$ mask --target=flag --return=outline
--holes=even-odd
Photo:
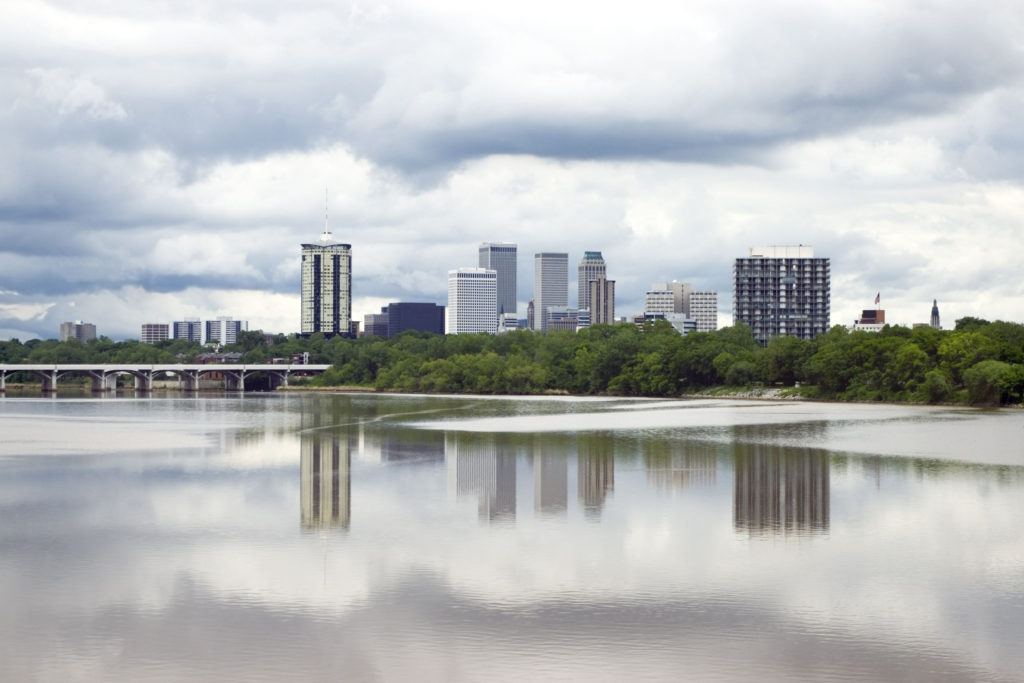
[[[876,306],[879,305],[880,301],[880,292],[876,294],[875,300],[874,302]]]

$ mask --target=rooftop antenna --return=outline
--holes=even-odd
[[[320,239],[321,243],[325,245],[331,242],[333,238],[328,228],[328,188],[325,184],[325,219],[324,230]]]

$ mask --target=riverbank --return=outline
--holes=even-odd
[[[376,388],[368,386],[352,385],[322,386],[300,385],[295,385],[283,386],[276,387],[275,391],[282,392],[331,392],[354,393],[377,393]]]

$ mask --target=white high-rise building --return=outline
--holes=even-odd
[[[689,317],[695,320],[697,325],[696,330],[700,332],[709,332],[717,329],[717,292],[709,290],[693,290],[689,296]]]
[[[154,344],[168,339],[170,326],[165,323],[146,323],[141,326],[140,342],[146,344]]]
[[[645,300],[645,314],[679,314],[688,319],[696,321],[697,331],[712,331],[717,329],[717,292],[709,290],[693,290],[690,283],[675,281],[654,283]],[[671,300],[666,296],[671,294]]]
[[[517,244],[513,243],[501,242],[503,243],[482,243],[479,248],[479,267],[496,271],[497,275],[497,315],[517,315]]]
[[[448,271],[448,299],[446,311],[446,334],[478,333],[483,332],[494,334],[497,332],[497,274],[495,270],[480,268],[462,268]]]
[[[651,291],[667,291],[672,293],[673,301],[673,306],[672,310],[667,312],[681,313],[690,316],[690,297],[692,289],[689,283],[674,280],[670,282],[654,283],[651,287]]]
[[[606,278],[606,264],[600,251],[586,251],[578,266],[578,310],[591,310],[591,297],[590,282]]]
[[[76,339],[83,343],[97,338],[96,329],[95,325],[91,323],[86,323],[80,320],[72,322],[62,322],[60,328],[60,341],[65,342],[71,339]]]
[[[548,327],[548,310],[554,308],[568,308],[568,253],[555,253],[543,252],[535,254],[534,273],[534,331],[546,331]]]
[[[234,344],[236,342],[238,333],[242,331],[247,331],[248,327],[247,321],[235,320],[228,316],[220,316],[214,321],[205,321],[205,343],[215,342],[224,345]]]
[[[199,318],[187,318],[182,321],[175,321],[173,324],[173,339],[185,339],[198,343],[202,343],[203,332],[201,323]]]
[[[645,293],[645,299],[644,312],[645,316],[658,315],[662,316],[676,312],[675,309],[673,292],[665,289],[655,289]]]
[[[331,233],[325,230],[317,244],[302,244],[301,285],[301,332],[305,334],[320,332],[328,335],[349,334],[351,329],[351,245],[335,242]]]

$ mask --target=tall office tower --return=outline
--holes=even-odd
[[[407,330],[413,330],[441,334],[445,333],[445,307],[432,303],[392,302],[387,308],[388,322],[388,336],[393,337]]]
[[[586,251],[578,266],[578,310],[590,310],[590,281],[606,278],[606,264],[601,253],[597,251]]]
[[[497,274],[495,270],[480,268],[461,268],[448,272],[448,303],[446,311],[446,334],[457,334],[487,332],[493,334],[497,333]]]
[[[205,321],[205,343],[215,342],[225,345],[236,343],[238,333],[242,331],[247,331],[248,327],[247,321],[234,320],[229,316],[220,316],[214,321]]]
[[[657,289],[645,292],[645,297],[644,312],[645,316],[659,316],[663,317],[669,314],[676,312],[674,306],[673,295],[672,291]]]
[[[696,330],[700,332],[716,331],[717,327],[717,292],[709,290],[693,290],[689,295],[689,317],[695,320],[697,325]]]
[[[671,292],[672,296],[672,310],[665,312],[682,313],[690,318],[690,299],[692,290],[690,283],[686,283],[673,280],[674,281],[651,284],[651,291]]]
[[[479,248],[479,267],[496,271],[497,275],[497,315],[510,314],[517,314],[517,243],[482,243]]]
[[[534,271],[534,331],[546,331],[548,327],[548,310],[552,308],[568,308],[568,253],[557,253],[544,252],[535,254]]]
[[[149,323],[141,326],[140,342],[147,344],[154,344],[160,341],[168,340],[169,336],[169,324]]]
[[[939,312],[937,304],[937,299],[933,299],[933,306],[931,312],[930,327],[937,329],[941,329]]]
[[[794,246],[752,247],[747,258],[737,258],[734,267],[733,322],[748,324],[752,329],[754,338],[764,346],[771,336],[788,335],[809,340],[827,331],[830,323],[830,258],[814,258],[813,246]]]
[[[351,245],[335,242],[331,233],[325,230],[317,244],[302,244],[301,283],[301,332],[305,334],[321,332],[327,335],[351,334]]]
[[[203,331],[201,321],[197,318],[190,318],[183,321],[177,321],[173,323],[173,328],[172,335],[173,339],[185,339],[198,343],[202,343],[202,335]]]
[[[603,324],[614,324],[615,316],[615,281],[602,277],[590,281],[588,291],[590,318],[590,325]]]
[[[97,338],[95,324],[85,323],[79,320],[72,322],[65,322],[60,325],[60,341],[64,342],[72,339],[76,339],[83,343]]]

